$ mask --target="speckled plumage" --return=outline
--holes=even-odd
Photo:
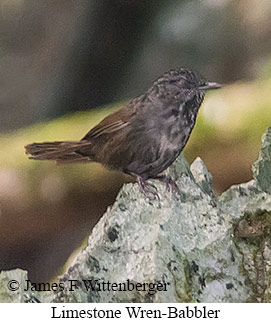
[[[92,129],[78,142],[68,142],[36,143],[26,146],[26,153],[33,155],[29,158],[40,160],[55,160],[60,163],[68,162],[97,161],[112,169],[117,169],[127,173],[136,175],[143,180],[156,177],[173,163],[185,146],[194,126],[199,108],[204,98],[205,91],[214,88],[218,88],[219,84],[207,82],[196,72],[181,68],[166,73],[156,80],[147,92],[131,100],[120,110],[108,116]]]

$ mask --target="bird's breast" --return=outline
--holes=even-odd
[[[188,109],[183,103],[178,106],[173,106],[168,109],[164,114],[162,118],[163,121],[163,125],[161,125],[160,131],[163,132],[163,136],[165,137],[164,141],[167,141],[167,145],[172,145],[182,150],[186,143],[188,139],[195,124],[196,119],[197,111]]]

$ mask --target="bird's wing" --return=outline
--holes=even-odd
[[[98,137],[105,134],[109,134],[119,130],[125,127],[129,124],[129,122],[120,120],[107,124],[100,124],[94,127],[83,139],[97,138]]]
[[[134,109],[129,106],[127,106],[123,108],[110,115],[105,118],[96,126],[89,131],[82,139],[83,140],[89,140],[100,137],[100,136],[112,134],[122,129],[127,127],[131,122],[131,120],[135,114],[136,113]]]

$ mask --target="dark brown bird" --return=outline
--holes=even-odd
[[[199,108],[207,90],[219,88],[219,84],[207,81],[197,73],[186,69],[180,68],[166,73],[156,80],[147,92],[131,100],[120,110],[108,116],[92,129],[79,141],[47,142],[30,144],[25,147],[27,154],[31,154],[31,159],[40,160],[54,160],[58,163],[77,162],[99,162],[111,169],[119,170],[135,176],[142,192],[157,195],[153,190],[154,186],[145,180],[152,178],[156,178],[167,181],[167,183],[174,184],[172,180],[161,173],[169,167],[182,151],[188,140],[195,123]]]

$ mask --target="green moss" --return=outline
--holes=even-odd
[[[270,295],[264,291],[268,288],[263,289],[261,285],[262,280],[268,281],[268,286],[270,286],[270,269],[268,272],[262,264],[264,263],[264,257],[263,253],[266,242],[270,241],[271,227],[271,213],[266,211],[260,210],[254,213],[245,213],[243,217],[239,220],[235,226],[234,242],[243,258],[241,271],[247,278],[245,282],[253,292],[247,302],[266,302],[270,297]],[[251,263],[251,267],[247,265]],[[255,276],[255,280],[251,278]]]
[[[192,285],[193,287],[192,280],[192,276],[191,267],[188,260],[186,259],[184,259],[183,264],[185,278],[184,280],[184,284],[185,296],[183,300],[183,301],[188,302],[192,302]]]

